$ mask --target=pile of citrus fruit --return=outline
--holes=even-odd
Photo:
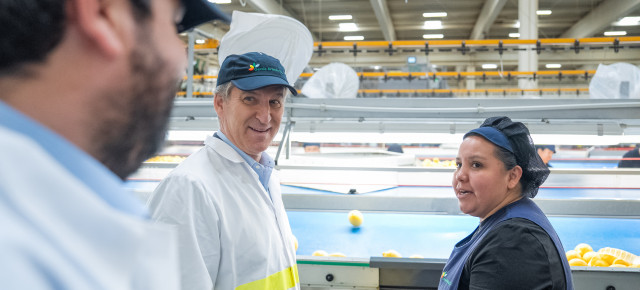
[[[144,162],[162,162],[175,163],[179,163],[183,161],[183,160],[187,158],[183,156],[171,155],[159,155],[148,159]]]
[[[570,250],[565,253],[570,266],[584,266],[607,267],[629,267],[640,268],[640,257],[625,251],[618,249],[607,247],[599,249],[596,253],[589,244],[581,243],[576,246],[574,250]]]
[[[455,160],[441,160],[437,157],[432,159],[426,158],[424,159],[420,165],[423,167],[442,167],[455,168],[456,164]]]

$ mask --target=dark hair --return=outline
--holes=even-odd
[[[63,0],[0,0],[0,76],[17,73],[22,74],[28,73],[23,70],[25,64],[42,62],[60,42],[64,36],[67,19],[66,8],[67,1]],[[148,17],[151,13],[149,0],[130,0],[136,19],[142,20]]]

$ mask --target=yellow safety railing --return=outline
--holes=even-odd
[[[366,89],[358,90],[358,93],[363,94],[426,94],[464,94],[479,93],[490,94],[523,93],[527,92],[528,93],[535,92],[540,93],[560,93],[565,92],[574,93],[584,93],[589,91],[588,88],[548,88],[530,89],[508,88],[487,88],[485,89]],[[192,96],[213,96],[213,92],[194,92]],[[186,92],[178,92],[176,96],[185,96]],[[302,93],[299,89],[298,93]]]
[[[426,43],[430,46],[462,46],[463,42],[467,46],[489,46],[510,45],[535,45],[539,42],[546,45],[571,45],[576,43],[585,44],[598,44],[613,43],[617,40],[620,44],[625,43],[636,43],[640,42],[640,37],[632,36],[627,37],[609,37],[587,38],[559,38],[537,39],[498,39],[476,40],[427,40],[405,41],[347,41],[325,42],[315,42],[313,46],[317,47],[320,45],[325,48],[330,47],[340,47],[349,48],[355,45],[358,47],[387,47],[390,45],[394,47],[423,47]]]
[[[596,71],[594,70],[547,70],[543,71],[487,71],[465,72],[357,72],[358,77],[365,78],[394,77],[464,77],[493,77],[522,76],[560,76],[577,75],[589,77],[593,76]],[[216,79],[218,76],[206,75],[195,75],[193,80],[208,79]],[[303,78],[310,78],[314,73],[303,73],[298,77]]]
[[[475,40],[424,40],[402,41],[344,41],[322,42],[314,42],[314,47],[319,49],[324,48],[351,48],[355,46],[360,48],[367,47],[382,47],[386,48],[391,47],[399,48],[404,47],[423,47],[427,45],[430,47],[447,47],[466,46],[470,47],[477,46],[504,46],[527,45],[565,45],[588,44],[609,44],[618,45],[628,43],[640,43],[640,36],[628,36],[624,37],[604,37],[582,38],[555,38],[533,39],[497,39]],[[214,39],[207,39],[204,44],[198,44],[194,45],[194,49],[216,49],[219,45],[219,41]]]

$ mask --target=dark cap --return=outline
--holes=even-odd
[[[463,137],[463,139],[470,135],[471,133],[475,133],[480,135],[484,137],[489,141],[498,146],[512,153],[514,153],[509,141],[503,133],[497,129],[493,127],[480,127],[467,132]]]
[[[181,22],[176,26],[179,33],[183,32],[194,27],[206,22],[218,19],[227,23],[231,22],[230,17],[216,7],[216,5],[206,0],[181,0],[185,13]]]
[[[541,150],[547,149],[551,150],[554,153],[556,153],[556,149],[555,145],[535,145],[535,148],[538,149],[543,149]]]
[[[293,95],[297,95],[297,90],[288,83],[284,69],[279,60],[266,54],[257,52],[250,52],[240,55],[229,55],[222,64],[219,71],[216,86],[222,85],[230,81],[238,88],[244,91],[249,91],[272,85],[281,85],[287,87]]]

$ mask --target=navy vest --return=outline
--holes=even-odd
[[[467,260],[477,245],[484,237],[489,232],[497,225],[501,222],[513,218],[523,218],[531,221],[541,227],[551,238],[554,243],[563,265],[567,289],[573,290],[570,268],[565,258],[565,252],[558,236],[549,221],[541,210],[531,199],[525,197],[504,207],[485,220],[485,223],[482,228],[477,227],[472,234],[468,236],[456,244],[445,266],[441,276],[438,289],[442,290],[447,289],[457,289],[464,266]]]

